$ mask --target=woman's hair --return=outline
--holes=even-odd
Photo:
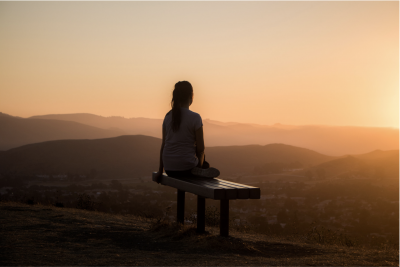
[[[172,111],[172,129],[174,132],[178,131],[180,126],[181,120],[181,105],[185,104],[190,100],[192,99],[193,93],[193,89],[191,84],[187,81],[180,81],[175,84],[175,86],[171,103]]]

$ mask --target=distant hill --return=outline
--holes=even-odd
[[[101,177],[125,177],[148,176],[158,168],[161,139],[140,135],[131,135],[112,138],[89,140],[65,140],[51,141],[27,145],[0,153],[0,172],[14,172],[23,174],[56,173],[87,173],[94,168]],[[216,147],[206,148],[206,160],[221,170],[222,175],[251,172],[257,164],[262,164],[268,162],[287,162],[298,161],[305,165],[313,165],[328,161],[334,158],[307,149],[281,144],[271,144],[266,146],[254,145],[246,146]]]
[[[352,155],[355,157],[363,160],[370,161],[379,161],[384,160],[382,161],[394,160],[399,158],[399,150],[392,150],[384,151],[380,150],[376,150],[365,154],[357,155]]]
[[[126,118],[117,116],[107,117],[100,116],[92,114],[84,113],[79,113],[77,114],[51,114],[49,115],[33,116],[29,118],[34,119],[47,119],[67,121],[72,121],[104,129],[119,129],[123,131],[128,134],[135,135],[139,134],[161,138],[161,131],[162,119],[135,118]]]
[[[16,118],[20,118],[22,117],[14,116],[4,113],[0,112],[0,117]]]
[[[212,120],[203,119],[206,147],[218,146],[251,145],[264,145],[274,143],[282,143],[295,146],[307,148],[325,154],[335,156],[340,156],[346,154],[360,154],[369,152],[377,149],[384,150],[391,150],[399,148],[399,129],[395,128],[373,127],[337,126],[307,125],[303,126],[284,125],[280,124],[268,125],[262,125],[231,122],[220,122]],[[73,121],[104,129],[119,129],[127,134],[141,134],[161,138],[161,131],[162,119],[110,117],[104,117],[91,114],[56,114],[52,115],[35,116],[30,118],[39,119],[50,119],[55,120]]]
[[[282,144],[271,144],[263,146],[257,145],[237,146],[215,147],[206,148],[206,160],[210,162],[211,165],[214,165],[229,174],[231,169],[234,170],[244,172],[252,172],[255,166],[267,163],[274,162],[289,163],[298,161],[306,167],[307,166],[319,164],[334,159],[335,157],[324,155],[308,149]]]
[[[347,156],[322,163],[313,167],[313,169],[324,169],[328,176],[334,176],[342,174],[361,174],[368,177],[376,179],[399,179],[399,150],[395,150],[385,151],[377,150],[365,154],[359,155]]]
[[[161,140],[153,137],[143,136],[119,136],[121,137],[89,140],[67,140],[51,141],[27,145],[6,151],[0,156],[0,171],[4,172],[31,173],[67,173],[67,172],[84,174],[94,169],[102,176],[127,176],[150,175],[152,170],[156,170],[158,162],[157,152],[160,148]]]
[[[72,121],[52,120],[30,119],[15,117],[2,113],[0,115],[0,150],[6,150],[28,144],[52,140],[69,139],[92,139],[112,137],[124,134],[124,132],[120,130],[110,130],[102,129]]]

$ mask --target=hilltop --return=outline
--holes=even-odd
[[[140,135],[132,135],[111,138],[88,140],[62,140],[37,143],[23,146],[0,153],[0,172],[14,172],[22,174],[59,173],[88,173],[94,168],[99,176],[133,177],[149,175],[158,168],[161,139]],[[271,144],[263,146],[257,145],[206,148],[206,159],[214,166],[220,169],[222,173],[227,174],[251,172],[256,165],[271,161],[289,162],[298,161],[305,165],[315,165],[335,158],[327,156],[308,149],[281,144]]]
[[[349,155],[328,161],[312,167],[313,170],[323,169],[330,176],[339,176],[342,174],[346,174],[357,173],[365,175],[370,174],[369,176],[376,179],[383,179],[388,178],[397,180],[399,176],[399,150],[381,151],[377,150],[361,155]]]
[[[0,112],[0,150],[6,150],[28,144],[53,140],[70,139],[94,139],[118,136],[124,134],[123,131],[116,129],[103,129],[88,125],[72,121],[53,120],[29,119],[11,116]]]
[[[335,245],[323,245],[310,242],[303,238],[288,237],[286,238],[253,233],[243,233],[232,230],[229,238],[218,237],[218,228],[207,227],[208,234],[197,235],[194,229],[188,226],[181,228],[175,227],[171,224],[157,224],[155,220],[133,216],[115,215],[98,212],[38,205],[31,206],[13,202],[0,202],[0,216],[1,230],[0,249],[0,265],[138,265],[147,266],[174,265],[192,265],[232,266],[255,265],[317,266],[328,265],[340,266],[347,265],[374,266],[398,266],[398,250],[386,248],[372,249],[361,247],[346,247]]]

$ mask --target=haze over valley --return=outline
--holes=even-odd
[[[399,129],[386,127],[325,126],[321,125],[313,125],[297,126],[276,124],[272,125],[261,125],[230,122],[226,123],[207,119],[203,119],[206,147],[223,146],[258,145],[265,145],[275,143],[279,143],[306,148],[331,156],[340,156],[348,154],[362,154],[377,150],[388,150],[399,149]],[[124,135],[146,135],[161,138],[161,119],[110,117],[104,117],[92,114],[63,114],[34,116],[27,118],[12,117],[2,113],[0,117],[0,150],[5,150],[27,144],[52,140],[69,139],[93,139],[119,136]]]

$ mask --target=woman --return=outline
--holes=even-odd
[[[157,174],[157,181],[159,182],[164,169],[168,176],[176,178],[195,177],[206,177],[211,178],[219,176],[220,172],[214,168],[210,168],[208,163],[205,160],[204,149],[203,128],[202,120],[199,114],[188,110],[193,101],[193,89],[191,84],[186,81],[181,81],[176,83],[173,93],[173,97],[171,102],[172,110],[167,113],[164,119],[162,127],[162,142],[160,154],[160,159],[159,170]]]

